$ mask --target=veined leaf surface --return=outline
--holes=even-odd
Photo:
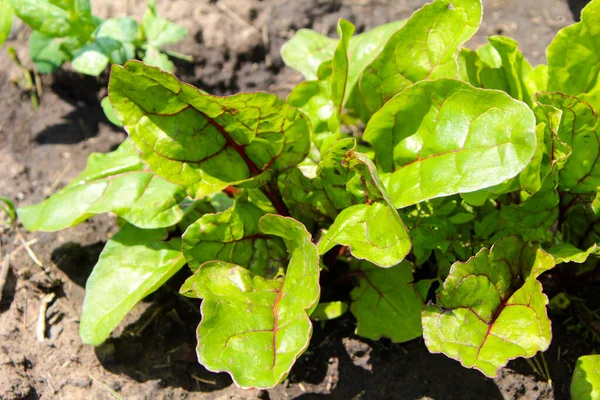
[[[413,14],[403,27],[391,36],[375,60],[365,68],[360,78],[359,87],[366,105],[372,115],[392,97],[414,83],[426,79],[446,78],[455,77],[457,73],[457,58],[460,46],[468,40],[478,29],[482,16],[481,0],[437,0],[424,6]]]
[[[183,236],[183,251],[192,270],[197,270],[199,266],[205,262],[216,260],[242,265],[255,274],[263,277],[267,276],[267,272],[277,272],[279,268],[284,266],[287,259],[287,254],[284,243],[280,238],[263,234],[259,229],[259,221],[266,213],[245,198],[238,198],[234,206],[221,213],[204,215],[194,223],[188,227]]]
[[[382,178],[394,205],[401,208],[429,199],[464,192],[470,192],[496,185],[515,176],[528,165],[536,150],[536,122],[533,112],[524,104],[499,91],[478,89],[458,80],[442,79],[434,81],[424,81],[410,86],[384,105],[371,119],[366,128],[363,138],[374,146],[378,168],[384,173]]]
[[[600,135],[598,131],[598,116],[590,105],[573,96],[555,92],[556,93],[543,93],[535,97],[538,102],[561,112],[560,123],[555,133],[556,137],[550,139],[555,143],[552,147],[556,153],[561,146],[567,146],[569,155],[564,164],[560,167],[559,176],[559,188],[564,191],[582,194],[596,194],[600,185]],[[552,154],[553,158],[557,158],[558,154]],[[540,108],[546,112],[547,107]]]
[[[109,97],[117,115],[126,128],[141,156],[155,173],[167,180],[185,187],[190,196],[197,198],[219,191],[229,186],[244,183],[259,185],[270,179],[270,170],[280,170],[296,165],[307,156],[310,144],[310,131],[305,118],[295,109],[287,105],[275,95],[260,92],[252,94],[243,93],[228,97],[211,96],[189,85],[183,83],[170,74],[136,61],[130,61],[123,66],[113,66],[109,87]]]
[[[600,53],[597,48],[600,40],[600,2],[592,1],[581,11],[581,21],[560,30],[547,48],[548,66],[548,91],[557,91],[572,95],[591,92],[600,88]]]
[[[293,219],[270,214],[261,218],[259,226],[262,233],[281,237],[286,243],[291,258],[284,278],[266,279],[254,274],[244,267],[219,261],[206,262],[183,285],[180,292],[187,296],[203,298],[201,309],[202,320],[198,327],[198,359],[209,370],[217,372],[225,371],[230,374],[237,385],[243,388],[271,388],[283,380],[296,360],[307,347],[312,331],[312,324],[308,316],[319,300],[319,259],[316,247],[311,241],[311,236],[301,224]]]
[[[384,337],[390,338],[394,342],[405,342],[420,336],[421,332],[420,313],[424,306],[422,299],[413,283],[412,266],[406,261],[387,269],[380,268],[368,262],[360,261],[353,265],[352,273],[357,279],[359,286],[353,289],[350,294],[353,300],[350,309],[357,319],[356,334],[374,340]]]
[[[537,277],[545,271],[554,267],[555,263],[553,257],[538,247],[530,246],[514,236],[510,236],[497,241],[490,250],[484,249],[465,263],[458,262],[453,265],[441,291],[437,296],[437,306],[427,306],[422,313],[423,337],[430,352],[441,353],[461,362],[464,367],[478,369],[489,377],[494,377],[498,369],[506,365],[509,360],[519,357],[532,357],[539,351],[544,351],[549,347],[552,331],[546,308],[548,300]]]

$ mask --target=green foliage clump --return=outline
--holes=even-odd
[[[151,0],[140,24],[132,17],[120,17],[104,20],[91,14],[90,0],[0,0],[0,47],[4,43],[10,32],[13,19],[15,14],[33,30],[29,40],[29,54],[39,73],[53,73],[66,61],[70,61],[74,70],[87,75],[98,76],[111,64],[123,64],[129,60],[139,58],[149,65],[156,66],[167,71],[173,71],[173,64],[164,49],[165,45],[182,40],[186,34],[185,29],[159,16],[156,11],[155,0]]]
[[[131,308],[187,264],[191,275],[180,290],[183,295],[203,299],[197,349],[199,361],[212,371],[227,371],[240,387],[270,388],[282,381],[309,343],[312,329],[309,316],[321,321],[350,311],[357,318],[357,334],[372,339],[387,337],[399,343],[423,336],[430,352],[440,352],[491,377],[512,358],[532,356],[547,349],[552,338],[546,298],[538,276],[562,263],[583,271],[595,267],[600,231],[600,124],[600,62],[596,46],[600,39],[600,0],[593,0],[583,11],[581,22],[561,30],[548,48],[548,65],[531,66],[511,38],[495,36],[476,51],[462,47],[478,29],[483,11],[480,0],[435,0],[404,21],[392,22],[356,36],[351,22],[339,20],[337,41],[308,30],[300,30],[282,49],[283,60],[306,77],[284,101],[269,93],[242,93],[226,97],[212,96],[156,68],[134,60],[112,68],[108,100],[130,137],[113,153],[91,156],[87,168],[68,186],[40,204],[18,209],[23,226],[32,230],[54,231],[75,225],[97,213],[112,212],[127,222],[108,242],[88,282],[80,329],[84,342],[98,346]],[[330,274],[347,273],[357,284],[349,294],[318,305],[320,290],[319,271],[325,268]],[[576,398],[589,398],[582,394],[581,371],[572,382]],[[440,282],[434,301],[427,294]],[[415,270],[427,279],[414,281]],[[596,375],[590,383],[598,392]]]

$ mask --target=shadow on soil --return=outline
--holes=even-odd
[[[99,123],[108,123],[100,106],[99,93],[105,91],[108,80],[104,77],[98,78],[87,76],[63,69],[59,69],[53,76],[45,77],[44,84],[65,102],[73,106],[72,110],[62,117],[62,122],[57,124],[47,126],[35,136],[35,141],[40,144],[74,144],[98,135]]]
[[[591,0],[567,0],[568,5],[571,12],[575,21],[580,21],[581,12],[582,10]]]

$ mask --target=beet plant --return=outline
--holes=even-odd
[[[269,93],[242,93],[226,97],[212,96],[157,68],[135,61],[111,68],[109,103],[130,137],[113,153],[91,155],[86,169],[73,182],[42,203],[17,210],[25,228],[51,232],[73,226],[98,213],[112,212],[126,222],[107,243],[87,283],[80,333],[85,344],[100,345],[133,306],[187,265],[190,276],[181,288],[181,295],[203,299],[197,335],[198,361],[211,371],[226,371],[240,387],[271,388],[282,381],[308,345],[312,333],[311,314],[317,321],[338,316],[348,308],[357,320],[356,334],[374,340],[384,337],[402,343],[422,336],[430,352],[442,353],[492,378],[510,359],[532,356],[549,348],[552,332],[540,275],[554,268],[569,268],[584,273],[596,267],[600,226],[600,144],[598,117],[600,106],[600,0],[593,0],[583,11],[581,21],[560,31],[548,48],[548,65],[531,66],[512,39],[496,35],[475,51],[463,47],[480,26],[483,8],[479,0],[435,0],[409,17],[354,36],[353,24],[340,19],[335,40],[309,30],[300,30],[281,50],[285,63],[305,76],[284,101]],[[598,388],[594,355],[580,361],[573,382],[573,398],[582,399]],[[337,281],[320,279],[323,268],[332,276],[345,274],[356,283],[346,298],[319,304],[320,287]]]
[[[117,17],[104,20],[92,14],[90,0],[0,0],[0,47],[4,44],[10,32],[14,16],[17,16],[32,29],[29,41],[29,51],[31,59],[40,73],[53,73],[66,61],[70,61],[74,70],[87,75],[98,76],[111,64],[122,64],[131,59],[141,58],[146,64],[156,66],[171,72],[174,66],[167,56],[188,57],[162,49],[165,45],[182,40],[186,34],[186,30],[158,15],[155,6],[156,0],[151,0],[140,24],[132,17]]]

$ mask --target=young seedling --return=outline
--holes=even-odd
[[[58,69],[65,61],[70,61],[74,70],[87,75],[97,76],[104,72],[109,64],[122,64],[131,59],[142,58],[146,64],[157,66],[166,71],[173,71],[173,65],[168,56],[190,59],[186,56],[164,50],[164,46],[182,40],[186,34],[185,29],[159,16],[156,11],[155,0],[150,1],[141,24],[129,17],[120,17],[103,20],[91,14],[91,6],[89,0],[76,0],[65,2],[59,2],[48,0],[0,0],[0,47],[4,42],[10,32],[14,13],[33,30],[29,40],[30,57],[40,73],[51,73]]]
[[[42,203],[18,209],[23,226],[32,230],[53,231],[73,226],[98,213],[113,212],[127,222],[107,244],[88,281],[81,322],[82,340],[95,346],[103,342],[131,308],[187,264],[191,275],[180,290],[183,295],[203,299],[198,334],[198,360],[211,371],[227,371],[240,387],[270,388],[281,382],[308,345],[312,330],[309,318],[316,308],[319,321],[345,312],[341,297],[318,306],[321,285],[332,285],[335,279],[319,281],[320,270],[326,268],[330,277],[342,273],[355,280],[348,308],[357,320],[357,334],[374,340],[384,336],[401,343],[422,336],[430,351],[442,353],[491,377],[512,358],[533,356],[548,349],[552,331],[540,275],[567,262],[570,268],[593,268],[600,238],[600,139],[598,132],[600,54],[593,47],[600,37],[600,0],[594,0],[583,10],[582,21],[559,32],[548,48],[548,65],[531,67],[510,38],[494,36],[477,51],[461,47],[479,28],[483,9],[480,0],[437,0],[414,13],[408,20],[387,24],[356,36],[350,22],[339,20],[337,41],[308,30],[300,30],[282,49],[283,60],[306,77],[284,101],[268,93],[242,93],[226,97],[211,96],[168,73],[137,61],[113,66],[109,86],[109,103],[130,137],[115,152],[91,155],[86,169],[72,183]],[[585,398],[576,375],[574,398]],[[433,300],[428,295],[435,281],[441,283]],[[415,282],[414,270],[427,278]],[[597,391],[597,380],[588,383]],[[335,303],[338,311],[327,311]]]

